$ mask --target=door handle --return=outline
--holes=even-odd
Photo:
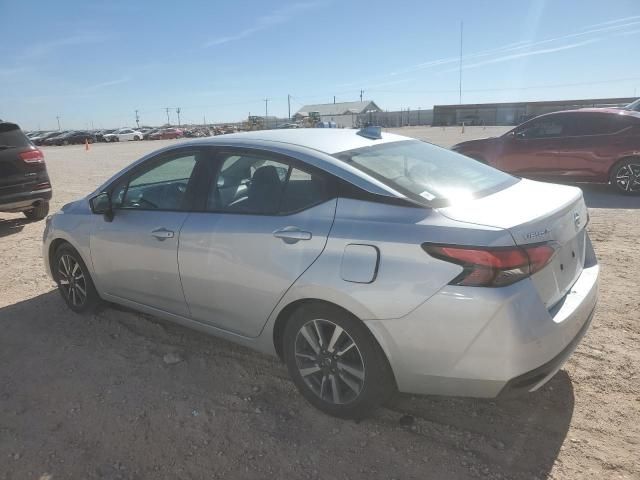
[[[274,237],[282,239],[286,243],[290,244],[295,243],[301,240],[310,240],[312,237],[312,233],[307,231],[303,231],[297,227],[289,226],[277,230],[273,232]]]
[[[152,231],[151,234],[152,236],[161,241],[174,237],[174,232],[163,227]]]

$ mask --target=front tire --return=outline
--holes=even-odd
[[[610,180],[611,184],[615,187],[618,192],[627,195],[640,195],[640,158],[629,158],[621,161],[616,164],[611,171]]]
[[[375,338],[360,320],[334,306],[318,303],[303,306],[293,313],[284,330],[283,343],[284,358],[290,375],[296,386],[307,401],[320,410],[330,415],[342,418],[364,418],[395,393],[394,377],[385,355]]]
[[[65,302],[70,309],[77,313],[93,310],[98,304],[100,300],[86,265],[77,251],[70,245],[65,243],[58,248],[55,253],[52,264],[52,271],[60,293]]]
[[[43,220],[49,213],[49,202],[42,202],[32,209],[23,212],[26,218],[33,221]]]

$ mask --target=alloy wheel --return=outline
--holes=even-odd
[[[335,404],[345,404],[353,402],[360,394],[363,388],[365,379],[365,368],[363,358],[358,347],[352,337],[340,326],[328,320],[322,319],[314,319],[303,324],[296,335],[295,346],[295,358],[298,371],[304,381],[313,392],[324,401]]]
[[[86,302],[87,296],[87,283],[85,275],[80,264],[72,255],[65,254],[60,257],[58,264],[58,281],[61,289],[68,300],[74,307],[81,307]]]
[[[618,168],[615,177],[616,186],[621,190],[628,192],[640,192],[640,163],[627,163]]]

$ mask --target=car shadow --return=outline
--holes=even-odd
[[[0,218],[0,238],[11,235],[21,232],[26,224],[31,223],[27,218],[4,219]]]
[[[625,195],[617,192],[611,185],[599,184],[574,184],[582,189],[584,197],[587,207],[592,208],[623,209],[640,209],[640,196],[636,195]]]
[[[39,450],[56,451],[56,460],[70,464],[73,458],[92,458],[94,463],[119,458],[131,470],[152,473],[152,468],[173,468],[171,462],[194,455],[193,445],[211,441],[218,454],[212,457],[208,446],[199,454],[197,462],[179,463],[194,478],[199,478],[197,468],[215,469],[221,458],[237,456],[237,463],[244,469],[244,455],[255,447],[276,470],[284,462],[295,468],[296,453],[282,456],[284,451],[316,453],[319,445],[342,457],[335,465],[337,477],[356,478],[371,462],[353,453],[365,449],[384,475],[370,478],[422,478],[426,467],[437,478],[547,478],[567,434],[574,410],[574,394],[570,378],[563,370],[539,391],[518,398],[487,400],[401,395],[370,418],[356,423],[332,418],[310,407],[294,389],[283,366],[271,357],[158,319],[107,304],[93,314],[78,315],[70,312],[55,289],[32,298],[0,308],[0,380],[0,417],[7,419],[9,431],[18,432],[0,450],[0,454],[18,451],[22,441],[37,445]],[[151,456],[131,454],[123,446],[136,444],[140,428],[153,442],[143,447]],[[101,438],[94,448],[88,443],[67,450],[68,438]],[[177,362],[166,356],[170,352],[178,352]],[[25,465],[29,457],[10,465]],[[170,446],[157,439],[171,438]],[[244,479],[242,470],[231,476]],[[265,445],[254,438],[269,438]]]
[[[574,395],[572,383],[567,373],[563,369],[537,392],[521,394],[512,398],[482,399],[443,397],[423,397],[400,394],[392,402],[390,409],[402,415],[410,416],[416,424],[436,425],[448,431],[454,431],[470,464],[476,459],[489,466],[490,473],[498,473],[525,478],[546,478],[551,471],[569,430],[574,408]]]

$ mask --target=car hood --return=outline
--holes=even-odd
[[[498,141],[500,137],[487,137],[489,138],[478,139],[461,142],[451,147],[452,150],[455,150],[459,148],[464,148],[472,146],[485,145],[485,144],[494,143]]]

